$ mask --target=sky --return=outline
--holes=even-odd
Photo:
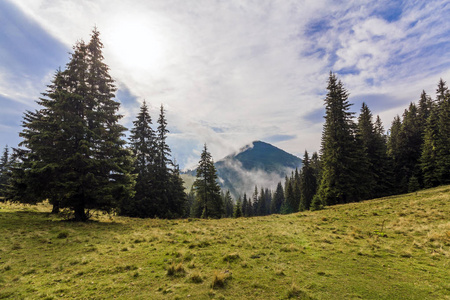
[[[173,157],[182,169],[195,167],[205,142],[215,161],[220,159],[255,140],[263,140],[302,158],[305,149],[311,152],[320,150],[327,81],[330,71],[335,72],[350,94],[351,110],[358,113],[363,101],[368,105],[374,116],[379,115],[387,130],[396,114],[401,115],[410,102],[417,102],[423,89],[434,98],[438,79],[450,80],[450,1],[426,1],[236,0],[0,0],[0,146],[16,147],[20,141],[19,134],[25,110],[40,109],[35,102],[46,89],[57,69],[64,69],[69,60],[73,45],[80,40],[89,41],[93,27],[97,26],[104,46],[104,57],[118,88],[115,99],[121,103],[122,124],[130,129],[144,99],[150,106],[152,118],[156,124],[161,103],[166,110],[170,133],[168,141]]]

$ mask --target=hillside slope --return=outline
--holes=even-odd
[[[410,194],[331,207],[322,211],[249,218],[212,220],[158,220],[100,216],[97,221],[86,223],[67,222],[49,214],[50,205],[26,206],[0,203],[0,298],[17,299],[29,298],[58,299],[283,299],[291,298],[314,299],[450,299],[449,269],[450,263],[450,185]]]

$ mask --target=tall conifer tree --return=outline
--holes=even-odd
[[[313,198],[316,193],[317,189],[317,179],[314,173],[314,169],[311,165],[308,153],[305,149],[305,152],[302,163],[303,163],[300,180],[301,180],[301,185],[302,187],[301,192],[301,196],[299,208],[300,211],[309,210]]]
[[[135,159],[134,164],[134,173],[137,177],[136,179],[135,194],[132,198],[122,202],[121,209],[121,214],[136,217],[153,217],[158,214],[158,208],[155,202],[155,180],[156,140],[155,133],[151,126],[152,122],[145,100],[141,106],[136,119],[133,123],[134,127],[130,131],[130,147]]]
[[[20,158],[24,172],[24,179],[21,184],[26,186],[28,196],[35,195],[35,202],[49,198],[50,202],[73,210],[76,220],[84,221],[89,218],[88,210],[97,209],[108,211],[118,206],[119,202],[132,194],[134,180],[131,174],[132,162],[129,151],[125,147],[125,142],[122,138],[125,128],[117,123],[122,116],[117,113],[120,104],[113,99],[116,89],[110,76],[108,66],[103,62],[102,47],[98,31],[94,28],[89,45],[81,42],[75,45],[71,59],[64,71],[57,73],[48,91],[38,102],[43,108],[35,112],[27,112],[24,118],[24,129],[21,134],[24,140],[20,145],[29,149],[21,152]],[[13,183],[11,198],[18,195]]]
[[[353,113],[348,111],[351,105],[348,101],[348,93],[334,74],[330,73],[327,87],[328,91],[325,101],[326,110],[325,121],[322,137],[321,158],[322,170],[322,176],[318,193],[323,204],[330,205],[357,201],[364,197],[366,191],[364,186],[361,182],[361,178],[364,178],[367,166],[360,160],[362,156],[362,150],[356,142],[354,134],[355,129],[355,125],[353,121]]]
[[[224,210],[221,197],[220,187],[217,181],[217,172],[211,155],[208,151],[206,144],[205,143],[197,169],[196,179],[194,183],[194,188],[196,195],[196,210],[194,213],[194,217],[211,218],[220,218],[222,215]]]

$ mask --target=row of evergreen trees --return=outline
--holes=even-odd
[[[313,201],[314,207],[352,202],[395,194],[414,191],[424,187],[431,187],[450,183],[450,94],[443,80],[438,83],[437,98],[433,101],[423,90],[418,105],[411,103],[404,113],[402,119],[396,115],[389,131],[385,134],[379,115],[374,122],[369,108],[364,102],[356,124],[354,120],[354,113],[349,111],[351,105],[348,101],[348,93],[334,73],[330,73],[325,101],[326,110],[325,121],[322,137],[319,182],[317,195]]]
[[[73,211],[76,220],[88,220],[91,208],[108,212],[115,210],[126,216],[171,218],[188,216],[210,218],[268,215],[274,213],[289,213],[342,203],[346,203],[450,183],[450,93],[443,79],[438,84],[437,97],[434,101],[423,91],[418,104],[411,103],[401,118],[397,115],[387,135],[378,115],[374,123],[369,107],[364,102],[356,122],[348,98],[348,92],[334,74],[330,73],[325,100],[326,111],[320,154],[314,153],[311,158],[305,150],[302,169],[285,178],[284,189],[280,181],[275,192],[263,188],[248,198],[246,194],[234,203],[229,192],[223,193],[217,181],[217,174],[212,157],[205,144],[197,170],[197,179],[189,196],[185,194],[178,167],[170,158],[170,148],[166,142],[168,131],[164,109],[161,105],[157,129],[153,131],[151,118],[145,101],[133,125],[129,146],[122,138],[126,129],[117,122],[123,117],[118,114],[119,102],[114,100],[115,87],[103,58],[99,32],[95,29],[88,44],[78,42],[65,70],[58,70],[43,97],[37,102],[42,108],[35,111],[27,111],[24,115],[21,147],[10,156],[6,146],[0,161],[0,197],[27,203],[35,203],[48,199],[56,212],[63,207]]]
[[[229,200],[229,192],[221,199],[218,184],[214,184],[215,196],[210,196],[205,190],[207,178],[211,179],[211,185],[217,178],[211,157],[209,167],[197,170],[197,180],[191,195],[204,195],[196,198],[193,196],[191,216],[197,217],[213,216],[205,214],[199,207],[211,207],[211,205],[197,206],[196,202],[205,204],[205,199],[214,200],[217,205],[214,216],[259,216],[277,213],[287,214],[299,211],[319,209],[326,205],[332,205],[352,202],[395,194],[415,191],[421,188],[450,183],[450,93],[444,81],[440,80],[437,90],[437,98],[433,101],[423,90],[418,105],[411,103],[404,113],[402,119],[396,116],[387,135],[379,116],[374,119],[369,108],[364,102],[355,123],[355,113],[350,111],[351,105],[348,100],[348,92],[335,74],[330,73],[325,101],[325,122],[323,130],[320,156],[315,152],[310,159],[307,150],[303,158],[303,166],[300,171],[295,170],[290,177],[286,177],[284,187],[279,182],[275,192],[262,188],[259,193],[257,186],[251,198],[244,194],[243,199],[239,198],[233,206]],[[205,177],[206,169],[211,173]]]
[[[123,117],[118,112],[120,103],[114,100],[116,88],[110,75],[108,66],[103,62],[102,46],[98,31],[94,29],[88,44],[81,41],[76,44],[70,61],[64,70],[58,70],[43,97],[37,102],[41,108],[35,111],[26,111],[23,122],[22,141],[10,160],[6,151],[7,169],[2,159],[2,191],[8,200],[29,203],[37,203],[48,199],[56,213],[61,207],[73,211],[75,220],[84,221],[90,217],[89,211],[93,209],[108,212],[117,210],[124,215],[144,217],[160,217],[169,218],[182,216],[185,208],[186,197],[178,168],[170,159],[170,149],[166,142],[168,131],[163,107],[161,106],[157,131],[152,130],[148,107],[144,103],[131,131],[130,147],[123,138],[126,128],[117,122]],[[8,178],[4,183],[6,173]]]

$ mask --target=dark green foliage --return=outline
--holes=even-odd
[[[390,183],[390,167],[389,160],[387,156],[387,150],[386,139],[381,121],[378,115],[375,124],[372,121],[372,114],[367,105],[363,102],[360,115],[358,118],[358,126],[357,137],[362,144],[365,159],[368,167],[368,171],[365,178],[368,195],[368,198],[374,198],[389,195],[392,187]]]
[[[401,189],[402,174],[401,169],[402,171],[402,166],[401,137],[401,132],[402,126],[401,121],[399,116],[397,115],[392,122],[390,130],[390,133],[388,141],[388,155],[392,163],[393,171],[394,175],[393,179],[394,185],[393,193],[399,193]]]
[[[431,112],[426,122],[426,126],[424,134],[424,142],[422,146],[422,151],[420,159],[423,177],[424,187],[428,188],[438,186],[440,182],[440,177],[438,173],[438,159],[437,146],[439,133],[438,120],[438,112],[436,106]]]
[[[317,180],[315,172],[310,162],[309,156],[306,150],[303,159],[303,165],[300,177],[301,184],[302,190],[301,188],[301,193],[299,209],[300,211],[309,210],[311,205],[312,200],[317,190]]]
[[[294,207],[296,201],[294,193],[294,187],[295,183],[292,175],[291,179],[286,179],[285,186],[285,200],[281,208],[280,209],[280,213],[285,214],[289,214],[295,212]]]
[[[169,167],[173,164],[170,158],[170,149],[166,141],[169,131],[167,128],[167,122],[163,106],[161,104],[159,117],[157,121],[158,125],[156,136],[156,144],[155,167],[154,201],[158,216],[171,217],[170,214],[163,216],[170,211],[169,197],[170,183],[170,171]]]
[[[258,216],[258,209],[260,197],[258,195],[258,189],[256,185],[252,197],[251,209],[252,213],[250,213],[254,216]]]
[[[5,197],[6,193],[6,187],[9,175],[10,161],[11,161],[9,153],[9,149],[8,146],[5,146],[3,153],[0,159],[0,201],[3,201],[3,197]]]
[[[356,139],[354,133],[356,128],[353,120],[353,113],[349,112],[350,105],[348,101],[348,94],[342,84],[333,73],[330,73],[328,84],[328,91],[325,101],[326,111],[325,122],[322,137],[321,157],[322,171],[322,175],[318,192],[323,204],[330,205],[357,201],[367,196],[367,189],[365,185],[366,181],[367,165],[361,146]]]
[[[244,193],[244,195],[242,205],[242,213],[244,217],[248,217],[253,215],[252,213],[251,202],[247,197],[246,193]]]
[[[283,188],[281,182],[279,182],[276,189],[273,199],[271,203],[271,213],[274,214],[279,214],[281,210],[281,207],[285,201]]]
[[[194,204],[193,216],[205,218],[220,218],[222,215],[224,210],[221,197],[219,184],[217,182],[217,175],[213,160],[210,153],[209,153],[205,144],[197,170],[197,178],[193,185],[196,195],[196,200]]]
[[[422,128],[418,114],[416,105],[412,102],[409,107],[405,112],[403,116],[401,132],[400,133],[400,165],[401,163],[400,176],[401,192],[407,191],[407,184],[412,176],[416,176],[420,182],[421,175],[419,161],[421,155],[422,141]]]
[[[319,195],[317,193],[313,198],[311,202],[310,210],[313,211],[319,210],[323,209],[324,204],[323,204],[321,199]]]
[[[133,198],[123,200],[119,212],[123,215],[135,217],[155,217],[158,213],[158,209],[156,203],[154,202],[155,194],[153,190],[155,185],[155,181],[156,139],[155,134],[151,126],[152,123],[145,100],[140,109],[137,119],[133,122],[134,126],[131,130],[130,141],[130,147],[133,153],[135,159],[134,164],[134,173],[137,177],[136,179],[135,194]]]
[[[89,44],[81,42],[76,44],[70,62],[66,65],[66,70],[57,72],[48,90],[38,102],[43,108],[35,112],[29,112],[25,114],[21,136],[24,141],[19,145],[28,148],[18,154],[19,161],[13,174],[11,192],[11,199],[27,202],[37,202],[47,199],[57,207],[68,208],[74,211],[75,219],[83,221],[89,218],[88,210],[97,209],[109,212],[120,204],[121,200],[132,195],[134,180],[131,174],[132,164],[130,153],[125,147],[125,142],[122,138],[125,128],[118,123],[122,116],[117,113],[120,104],[113,99],[116,89],[108,71],[108,67],[103,61],[102,50],[103,46],[99,39],[99,32],[94,29]],[[25,187],[24,191],[17,190],[20,186]],[[23,175],[22,179],[16,176]]]
[[[420,189],[420,185],[417,177],[413,175],[409,180],[408,185],[408,192],[414,192]]]
[[[235,206],[234,207],[233,217],[236,218],[242,217],[243,216],[242,207],[242,202],[240,197],[237,201]]]
[[[373,192],[373,197],[380,197],[387,196],[392,194],[393,184],[392,182],[394,177],[392,170],[392,162],[388,156],[387,143],[387,137],[384,130],[381,120],[378,115],[374,125],[375,138],[374,139],[374,153],[373,151],[374,158],[372,162],[376,164],[375,171],[375,179],[376,183],[375,188]]]
[[[121,209],[121,214],[129,216],[140,217],[178,218],[186,215],[190,208],[185,206],[187,198],[184,189],[178,166],[173,163],[170,159],[170,149],[166,142],[167,135],[168,131],[163,106],[161,106],[158,122],[158,130],[156,134],[151,127],[151,119],[145,100],[136,119],[133,123],[134,127],[131,131],[130,142],[132,151],[135,156],[134,171],[137,177],[136,188],[136,193],[134,197],[122,202]]]
[[[440,184],[445,184],[450,182],[450,109],[450,94],[445,82],[441,79],[440,79],[437,90],[437,99],[436,104],[432,106],[426,124],[424,131],[424,141],[420,160],[421,164],[421,169],[423,173],[423,181],[425,186],[428,187],[436,186]]]
[[[438,164],[437,171],[439,178],[440,184],[446,184],[450,183],[450,94],[441,78],[438,90],[443,89],[446,91],[441,93],[443,94],[438,94],[438,128],[439,132],[437,137],[436,150],[438,158]]]
[[[227,217],[228,218],[233,217],[234,213],[234,207],[232,198],[229,190],[226,190],[228,191],[224,194],[222,196],[223,205],[224,209],[224,213],[223,217]]]

